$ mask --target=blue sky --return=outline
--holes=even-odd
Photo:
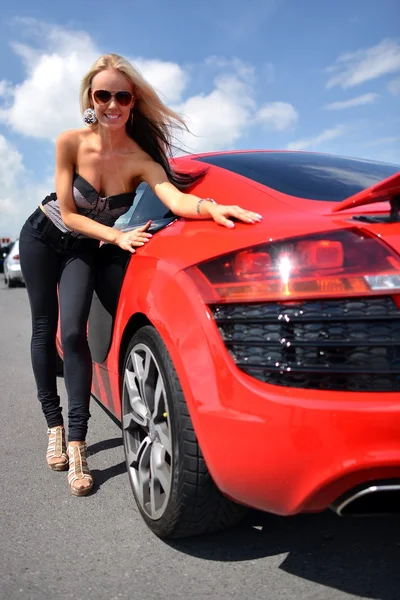
[[[23,1],[15,0],[2,7],[0,33],[0,235],[15,235],[27,215],[54,186],[54,140],[62,130],[81,126],[78,105],[79,80],[99,54],[116,51],[132,60],[160,93],[167,103],[185,115],[193,135],[181,140],[189,151],[253,148],[308,149],[400,163],[400,37],[398,30],[400,7],[398,0],[337,0],[333,2],[310,0],[132,0],[94,0],[57,2],[48,0]]]

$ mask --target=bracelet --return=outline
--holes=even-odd
[[[207,201],[212,203],[213,204],[217,204],[216,201],[211,198],[207,198],[209,197],[205,198],[202,198],[198,200],[197,205],[197,212],[200,216],[200,207],[202,202]]]

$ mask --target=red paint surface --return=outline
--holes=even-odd
[[[233,499],[257,508],[281,514],[324,509],[340,495],[359,483],[384,478],[400,478],[400,393],[390,393],[317,391],[268,385],[249,377],[237,368],[225,347],[208,308],[203,302],[199,290],[184,268],[234,250],[285,238],[352,227],[367,230],[400,254],[400,224],[382,225],[355,224],[348,214],[332,213],[332,204],[289,197],[218,168],[210,168],[208,175],[193,191],[200,196],[211,196],[221,204],[237,204],[263,214],[263,222],[252,226],[238,223],[233,231],[221,227],[210,221],[194,221],[181,219],[155,235],[145,247],[137,251],[130,261],[122,288],[109,356],[101,367],[95,365],[93,391],[104,405],[120,419],[121,415],[119,360],[123,333],[132,315],[140,313],[146,316],[161,336],[168,350],[181,383],[200,445],[212,477],[220,489]],[[188,158],[178,160],[183,168],[192,168]],[[104,368],[108,371],[108,385],[104,384]],[[399,293],[395,298],[400,311]]]

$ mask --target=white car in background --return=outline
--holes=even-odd
[[[22,273],[20,264],[19,249],[19,241],[17,240],[12,247],[4,261],[4,280],[8,287],[15,287],[19,284],[24,284],[24,279]]]

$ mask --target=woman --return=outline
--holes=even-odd
[[[86,495],[92,490],[93,480],[87,465],[85,440],[87,432],[92,373],[92,364],[86,336],[86,326],[93,290],[93,273],[99,241],[112,243],[129,252],[145,244],[152,237],[147,231],[150,224],[125,233],[113,228],[116,219],[126,212],[132,204],[137,186],[143,181],[149,184],[163,203],[176,215],[188,218],[209,218],[226,227],[234,227],[231,216],[249,224],[259,221],[261,216],[234,206],[221,206],[213,201],[182,192],[196,181],[202,174],[196,176],[174,172],[167,161],[172,151],[170,128],[175,125],[185,126],[183,120],[164,105],[154,91],[129,62],[117,55],[111,54],[99,58],[82,81],[80,94],[81,108],[85,122],[90,127],[61,133],[56,143],[56,192],[45,198],[39,207],[27,220],[20,233],[20,259],[31,306],[33,326],[31,354],[38,395],[48,426],[47,464],[53,470],[69,470],[68,481],[74,495]],[[68,447],[66,443],[62,412],[56,386],[56,352],[55,343],[59,310],[60,315],[65,381],[68,397]]]

